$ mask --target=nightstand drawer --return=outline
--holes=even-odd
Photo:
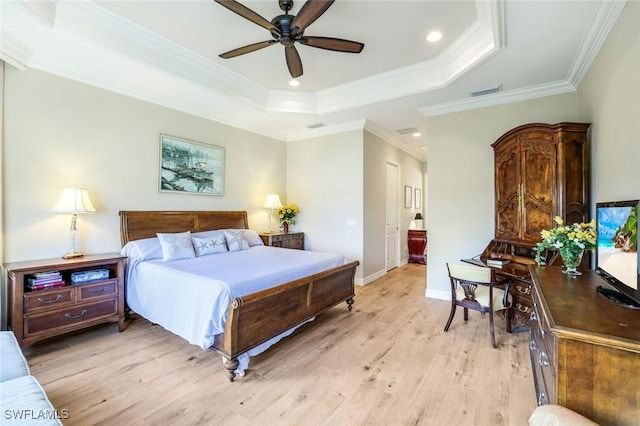
[[[33,315],[25,318],[24,327],[24,331],[25,337],[40,332],[48,331],[55,328],[62,328],[72,326],[93,320],[118,314],[117,299],[110,299],[104,301],[95,303],[69,307],[66,309],[57,310],[53,312]]]
[[[88,284],[77,287],[78,295],[78,301],[90,300],[91,299],[100,298],[117,294],[117,282],[114,280],[110,281],[103,281],[98,283],[92,284]]]
[[[304,234],[294,234],[290,236],[288,247],[288,248],[297,249],[303,249],[304,243]]]
[[[74,302],[73,292],[73,288],[69,286],[65,286],[52,290],[45,290],[35,291],[24,294],[24,302],[23,309],[24,313],[39,312],[37,311],[58,309],[63,306]]]
[[[295,249],[304,250],[304,232],[289,232],[287,233],[271,233],[259,234],[265,246],[269,246],[283,248]]]

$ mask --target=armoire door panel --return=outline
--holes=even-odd
[[[522,236],[523,240],[531,241],[533,245],[541,240],[540,232],[545,229],[549,229],[553,227],[554,205],[550,200],[546,203],[524,202],[523,223],[522,228],[523,232]]]
[[[507,204],[496,210],[496,238],[511,240],[518,238],[520,231],[520,212],[518,202],[518,197],[512,199],[512,203]]]

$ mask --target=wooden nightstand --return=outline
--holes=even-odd
[[[268,246],[304,250],[304,232],[299,232],[277,233],[267,233],[259,234],[265,245]]]
[[[33,261],[16,262],[4,264],[8,277],[8,324],[20,344],[24,346],[42,339],[106,322],[118,322],[119,332],[125,329],[124,300],[124,262],[126,258],[117,253],[109,253],[64,260],[59,258]],[[58,270],[65,285],[37,290],[31,290],[28,285],[29,279],[38,273],[45,273]],[[110,277],[71,285],[71,274],[75,272],[92,271],[106,268]]]

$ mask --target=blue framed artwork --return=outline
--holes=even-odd
[[[169,192],[190,194],[224,196],[224,176],[225,148],[188,140],[167,135],[160,134],[160,155],[159,192]]]

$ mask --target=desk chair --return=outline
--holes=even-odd
[[[482,313],[489,312],[491,339],[493,347],[497,348],[494,331],[494,322],[493,315],[495,311],[505,310],[507,332],[511,334],[511,297],[508,293],[510,280],[496,281],[490,268],[467,265],[447,263],[451,285],[452,303],[450,315],[444,329],[447,333],[455,314],[457,306],[461,306],[464,310],[464,320],[468,321],[468,308]]]

